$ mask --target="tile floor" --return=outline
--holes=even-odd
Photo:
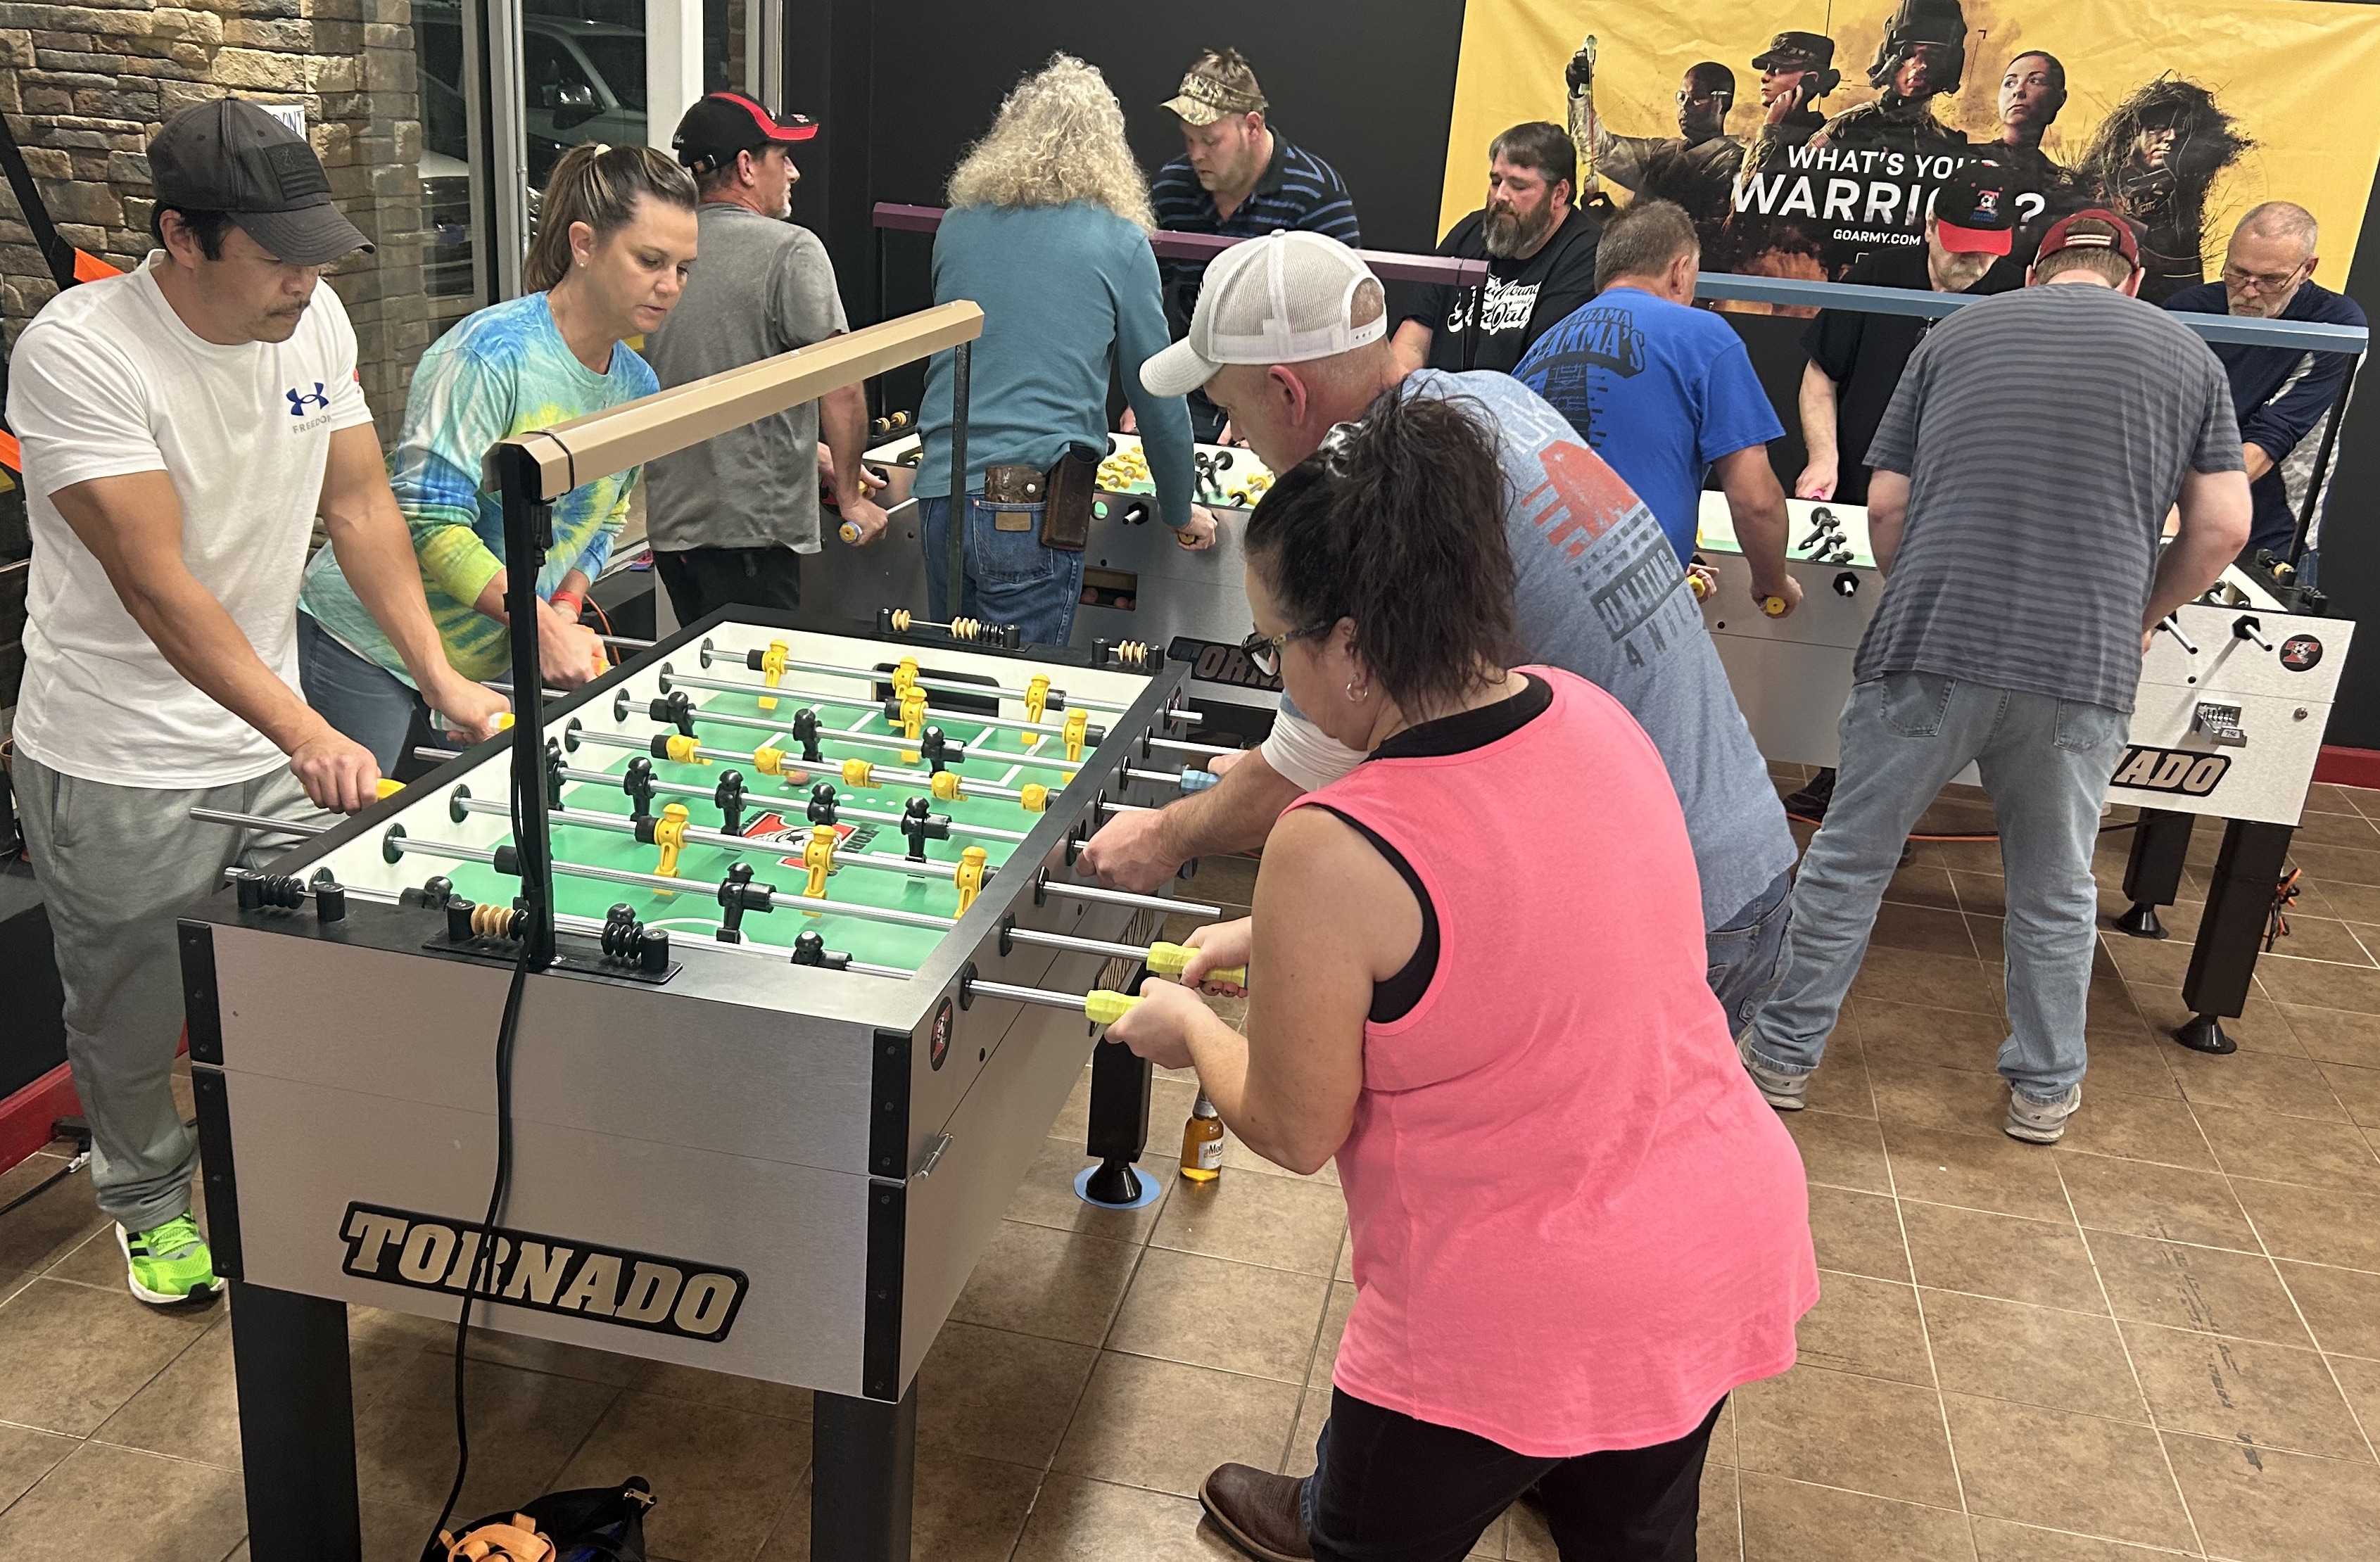
[[[1789,1120],[1807,1165],[1824,1297],[1803,1327],[1801,1365],[1738,1394],[1715,1439],[1705,1491],[1703,1556],[1751,1561],[2143,1562],[2158,1554],[2268,1562],[2366,1562],[2380,1544],[2380,794],[2318,786],[2294,856],[2307,878],[2289,938],[2263,963],[2233,1058],[2198,1058],[2165,1041],[2217,830],[2201,829],[2170,944],[2103,938],[2087,1103],[2058,1148],[2022,1147],[1999,1134],[1999,878],[1991,845],[1928,842],[1900,874],[1806,1112]],[[1091,1210],[1071,1196],[1086,1096],[1077,1092],[921,1373],[917,1556],[939,1560],[1169,1559],[1231,1556],[1190,1495],[1217,1460],[1306,1469],[1350,1297],[1343,1207],[1330,1177],[1286,1177],[1232,1146],[1225,1177],[1134,1215]],[[247,1556],[225,1313],[169,1318],[131,1302],[79,1176],[0,1222],[0,1556],[14,1562],[213,1562]],[[808,1419],[805,1393],[492,1335],[475,1346],[474,1406],[484,1431],[464,1508],[474,1513],[555,1486],[647,1474],[662,1498],[649,1531],[655,1556],[681,1562],[785,1562],[807,1555]],[[447,1331],[399,1314],[358,1311],[351,1327],[368,1556],[410,1562],[450,1476]],[[1480,1556],[1551,1557],[1544,1529],[1517,1509],[1482,1538]],[[1151,1164],[1162,1175],[1193,1087],[1176,1077],[1158,1083]],[[1989,826],[1974,802],[1946,799],[1927,825],[1946,834]],[[2128,836],[2116,833],[2098,863],[2112,914]],[[0,1177],[0,1203],[47,1172],[54,1156]]]

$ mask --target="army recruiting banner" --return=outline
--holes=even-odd
[[[2346,276],[2380,155],[2380,7],[2288,0],[1687,0],[1659,7],[1583,0],[1468,0],[1441,210],[1441,232],[1483,203],[1488,143],[1509,126],[1538,119],[1564,127],[1578,148],[1581,200],[1660,196],[1684,205],[1703,235],[1706,269],[1835,281],[1863,256],[1923,247],[1924,219],[1941,183],[1966,159],[1993,158],[2013,170],[2024,238],[2067,210],[2103,205],[2126,212],[2144,232],[2143,296],[2156,300],[2216,273],[2232,224],[2256,202],[2283,199],[2309,208],[2323,226],[2324,280],[2337,287]]]

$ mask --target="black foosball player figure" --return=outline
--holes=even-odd
[[[906,855],[909,860],[922,862],[927,860],[926,842],[929,840],[947,840],[950,835],[950,820],[932,814],[928,798],[921,796],[912,796],[905,806],[901,828],[908,844]]]
[[[814,708],[805,707],[795,712],[790,726],[790,737],[800,745],[804,761],[810,764],[821,763],[823,758],[820,745],[818,717]]]
[[[650,817],[653,813],[652,804],[654,776],[650,760],[642,755],[630,759],[622,775],[622,790],[632,801],[632,817],[639,819]]]
[[[833,825],[837,823],[837,792],[831,783],[820,782],[813,787],[806,811],[806,817],[810,824]]]
[[[747,785],[740,770],[730,769],[722,776],[714,793],[714,798],[722,816],[722,832],[735,836],[741,833],[741,814],[747,804]]]

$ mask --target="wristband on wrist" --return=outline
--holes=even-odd
[[[583,599],[574,593],[557,591],[549,599],[549,605],[558,611],[563,612],[575,623],[583,611]]]

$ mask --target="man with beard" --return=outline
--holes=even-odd
[[[1833,117],[1810,141],[1810,145],[1893,151],[1913,155],[1961,151],[1968,145],[1966,136],[1943,125],[1932,115],[1932,98],[1957,91],[1963,71],[1965,26],[1958,0],[1901,0],[1867,75],[1879,92],[1877,99]]]
[[[1723,64],[1705,60],[1687,68],[1677,94],[1677,138],[1616,136],[1602,127],[1593,105],[1594,40],[1590,37],[1565,70],[1570,91],[1569,127],[1574,145],[1590,168],[1589,184],[1603,176],[1642,200],[1668,200],[1685,209],[1706,246],[1714,246],[1730,211],[1730,193],[1743,157],[1743,141],[1724,132],[1735,92],[1734,74]]]
[[[2010,60],[1998,92],[1998,117],[2002,129],[1998,147],[1990,154],[2017,174],[2022,181],[2045,198],[2053,215],[2068,205],[2073,181],[2072,172],[2050,158],[2042,149],[2043,137],[2062,110],[2068,97],[2065,67],[2056,56],[2038,50],[2022,53]]]
[[[1575,151],[1562,127],[1534,121],[1511,127],[1491,143],[1488,205],[1459,221],[1437,249],[1440,256],[1489,260],[1489,277],[1482,290],[1435,285],[1426,289],[1423,307],[1401,322],[1394,338],[1396,351],[1408,367],[1509,371],[1545,329],[1593,297],[1597,224],[1573,204]]]
[[[2108,204],[2146,230],[2140,243],[2143,273],[2138,297],[2160,305],[2183,289],[2203,283],[2203,222],[2205,199],[2215,177],[2253,145],[2205,89],[2184,79],[2165,78],[2143,87],[2102,121],[2076,175],[2090,198]]]
[[[2219,343],[2211,345],[2227,372],[2240,430],[2254,509],[2247,553],[2265,548],[2285,557],[2314,473],[2324,431],[2352,355]],[[2181,290],[2165,303],[2169,310],[2362,327],[2366,314],[2353,300],[2311,281],[2318,261],[2318,225],[2310,211],[2289,202],[2273,201],[2255,206],[2240,220],[2229,241],[2220,281]],[[2299,573],[2307,585],[2314,582],[2321,510],[2320,505]]]

